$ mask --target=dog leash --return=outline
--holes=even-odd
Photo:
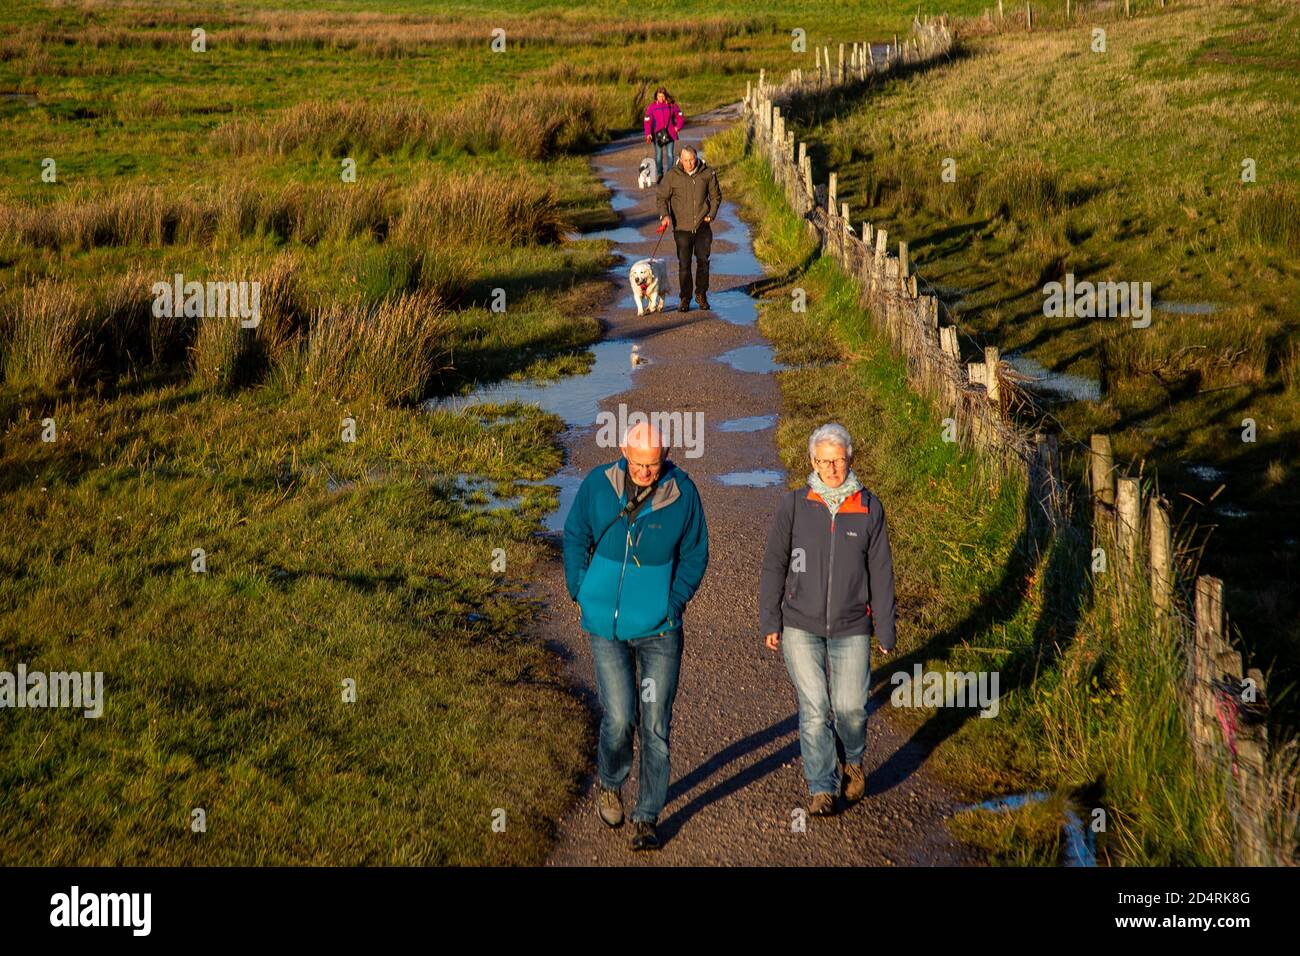
[[[661,222],[657,231],[659,235],[659,239],[657,241],[651,256],[650,259],[654,261],[658,249],[667,228],[667,224]]]

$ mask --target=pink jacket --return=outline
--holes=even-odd
[[[684,124],[684,117],[677,103],[653,101],[646,107],[644,119],[644,135],[651,137],[656,130],[667,128],[672,139],[676,143],[678,133]]]

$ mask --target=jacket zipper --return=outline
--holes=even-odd
[[[631,526],[646,512],[642,512],[630,521],[625,520],[626,525],[625,534],[625,551],[620,573],[619,585],[616,594],[616,600],[613,621],[613,634],[617,639],[617,620],[621,599],[621,593],[624,580],[631,541]]]
[[[621,598],[621,593],[626,569],[626,565],[628,554],[628,547],[630,540],[630,524],[625,531],[625,551],[620,574],[619,585],[616,594],[615,608],[613,618],[613,635],[617,639],[617,620]]]
[[[833,575],[834,551],[834,537],[835,515],[831,514],[831,533],[830,556],[828,568],[826,611],[826,637],[830,637],[830,615]]]

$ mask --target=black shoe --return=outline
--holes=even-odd
[[[696,297],[696,302],[699,308],[703,310],[709,310],[710,308],[707,297],[700,295]]]
[[[684,300],[679,303],[678,311],[684,313],[690,311],[689,300]]]
[[[659,849],[660,845],[654,824],[647,821],[635,821],[635,831],[630,843],[631,849],[638,850]]]

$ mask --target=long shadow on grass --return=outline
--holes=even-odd
[[[947,660],[954,648],[964,643],[987,644],[990,635],[1019,614],[1039,575],[1043,581],[1043,606],[1026,645],[1007,648],[1008,656],[998,665],[1000,706],[1016,691],[1031,688],[1040,672],[1053,668],[1076,634],[1082,607],[1081,590],[1089,547],[1081,532],[1069,523],[1055,534],[1031,491],[1025,498],[1023,527],[998,581],[961,622],[910,654],[889,658],[887,664],[873,671],[872,702],[877,707],[887,706],[895,686],[889,679],[898,671],[913,677],[913,667],[929,660]],[[919,768],[939,745],[981,712],[978,707],[940,707],[903,746],[870,775],[868,794],[885,792]]]

